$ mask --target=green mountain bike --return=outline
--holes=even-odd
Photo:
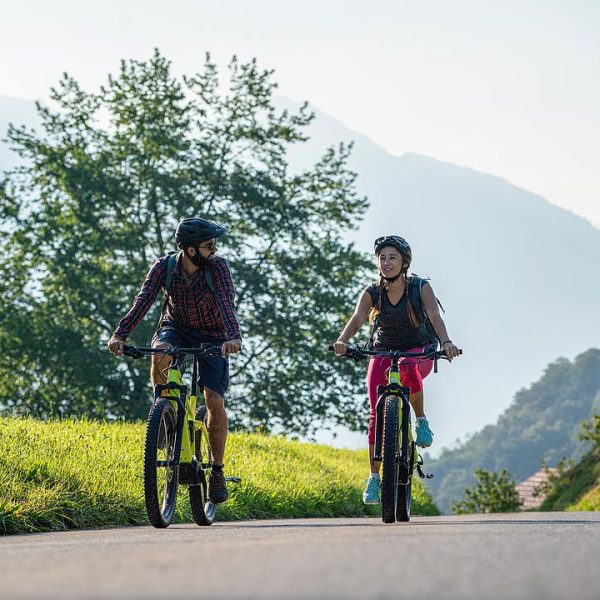
[[[150,523],[157,528],[167,528],[172,521],[179,484],[187,486],[193,519],[199,526],[209,526],[215,521],[216,505],[208,500],[208,483],[212,466],[210,444],[206,422],[207,406],[197,406],[198,357],[221,354],[219,345],[204,344],[197,348],[150,348],[124,345],[122,354],[136,359],[154,354],[171,355],[166,384],[157,384],[154,389],[154,401],[147,418],[144,458],[144,492],[146,509]],[[191,391],[183,382],[183,366],[188,355],[193,356]],[[228,482],[240,482],[238,477],[227,477]]]
[[[378,398],[376,407],[374,461],[382,463],[381,493],[382,519],[384,523],[405,522],[410,521],[412,481],[415,469],[421,478],[433,478],[431,474],[422,472],[423,458],[417,453],[413,433],[409,397],[410,389],[402,384],[400,373],[400,366],[402,358],[422,358],[434,360],[434,372],[437,372],[437,360],[447,359],[443,351],[438,351],[431,347],[419,353],[361,349],[355,346],[349,346],[345,357],[360,361],[375,356],[384,356],[392,358],[387,385],[379,385],[377,391]]]

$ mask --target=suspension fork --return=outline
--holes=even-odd
[[[170,464],[174,467],[179,466],[183,437],[183,429],[185,425],[186,417],[186,406],[187,386],[183,384],[182,379],[181,370],[175,357],[173,357],[168,371],[167,384],[157,384],[154,391],[155,401],[162,396],[163,390],[168,390],[167,396],[176,406],[177,421],[176,426],[177,433],[176,437],[173,457]]]
[[[392,361],[390,368],[387,385],[378,385],[377,390],[377,394],[378,398],[375,409],[375,438],[374,455],[373,460],[379,462],[382,460],[383,432],[384,419],[385,399],[388,395],[394,395],[400,397],[402,401],[401,416],[399,423],[399,427],[403,430],[403,423],[409,423],[410,413],[410,406],[408,400],[410,389],[402,385],[400,377],[398,361]],[[407,456],[408,435],[402,437],[402,456]]]

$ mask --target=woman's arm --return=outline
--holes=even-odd
[[[346,353],[347,343],[361,328],[368,316],[369,312],[373,306],[373,303],[370,294],[364,290],[358,301],[356,307],[352,316],[347,323],[334,345],[334,349],[337,355],[342,355]]]
[[[427,315],[433,326],[436,333],[442,344],[442,348],[445,352],[447,357],[451,359],[459,356],[459,350],[451,341],[445,324],[439,310],[439,306],[432,288],[427,281],[422,287],[421,292],[421,298]]]

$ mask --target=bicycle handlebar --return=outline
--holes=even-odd
[[[123,354],[132,358],[137,359],[154,354],[175,355],[185,355],[189,354],[199,356],[208,356],[221,354],[221,346],[210,344],[202,344],[198,347],[194,348],[164,348],[142,347],[123,345]]]
[[[434,360],[444,359],[449,360],[443,350],[434,350],[432,345],[420,352],[408,352],[389,350],[368,350],[359,348],[354,345],[348,345],[346,354],[341,356],[341,358],[351,358],[358,362],[358,361],[366,359],[372,356],[386,356],[397,359],[402,358],[424,358]],[[329,345],[328,348],[330,351],[334,351],[333,345]],[[459,349],[459,355],[463,353],[462,349]]]

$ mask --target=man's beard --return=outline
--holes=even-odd
[[[187,256],[195,266],[199,268],[208,266],[209,262],[212,257],[214,253],[211,253],[208,258],[203,257],[198,249],[193,257],[188,254]]]

